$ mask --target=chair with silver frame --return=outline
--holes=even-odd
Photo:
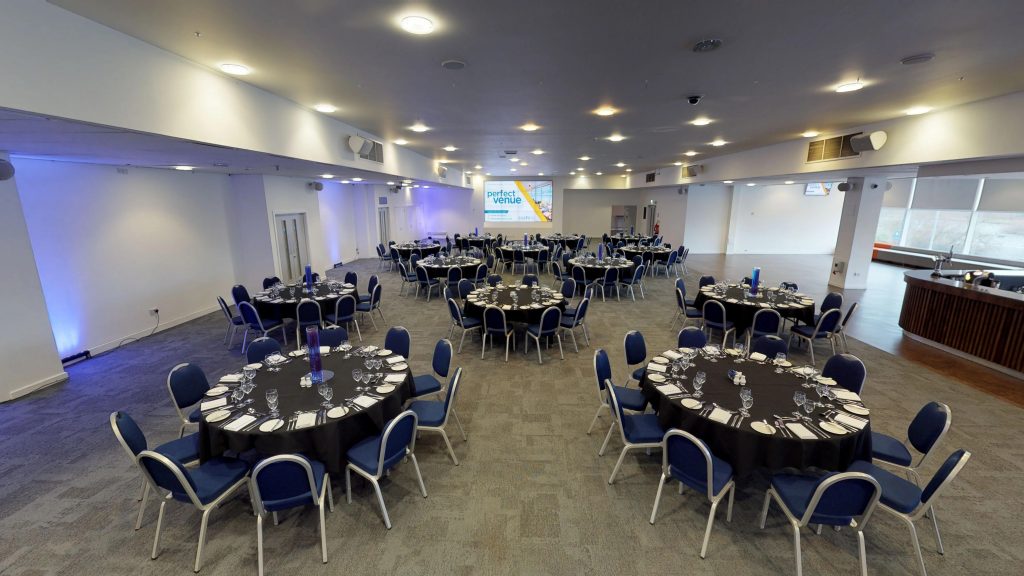
[[[454,464],[458,467],[459,463],[445,429],[450,416],[452,417],[465,441],[469,440],[454,409],[455,402],[462,376],[462,367],[457,367],[446,393],[444,400],[414,400],[408,408],[418,416],[418,431],[440,434],[446,445]]]
[[[231,348],[238,328],[245,326],[245,323],[241,316],[232,314],[229,307],[223,298],[219,296],[217,298],[219,306],[226,318],[228,323],[227,330],[225,334],[225,342],[228,348]]]
[[[618,391],[608,379],[605,384],[611,404],[611,410],[619,430],[623,446],[616,464],[608,480],[608,484],[613,484],[628,452],[636,450],[649,450],[661,447],[665,433],[658,421],[658,415],[654,413],[626,414],[618,399]],[[603,454],[607,446],[607,441],[599,452],[599,456]]]
[[[168,374],[166,384],[180,422],[179,437],[183,437],[186,427],[198,423],[202,417],[200,408],[198,407],[186,414],[183,410],[200,403],[205,397],[206,392],[211,388],[204,372],[199,366],[191,363],[180,363],[172,368]]]
[[[835,330],[841,318],[841,310],[837,308],[833,308],[828,310],[821,315],[815,326],[800,325],[793,327],[790,333],[790,347],[795,338],[807,343],[812,365],[815,365],[814,344],[815,341],[825,339],[831,344],[833,356],[836,352],[835,343],[835,338],[836,334]]]
[[[576,328],[582,328],[586,345],[590,345],[589,335],[587,327],[585,323],[586,315],[590,302],[590,298],[584,297],[577,308],[575,310],[573,315],[563,315],[560,324],[560,328],[562,332],[568,332],[573,341],[575,353],[579,352],[577,340],[575,334]]]
[[[448,338],[452,338],[455,328],[460,328],[462,331],[458,353],[461,353],[465,337],[468,332],[482,331],[482,323],[480,319],[469,317],[464,317],[461,310],[458,305],[453,299],[449,299],[447,302],[452,323]]]
[[[514,330],[511,324],[507,322],[506,317],[503,310],[497,306],[489,305],[484,309],[483,318],[482,345],[481,359],[484,359],[488,343],[493,347],[493,339],[496,334],[505,338],[505,362],[508,362],[509,345],[515,350],[515,341]]]
[[[561,311],[558,307],[552,306],[546,309],[542,314],[539,323],[527,325],[524,351],[524,355],[528,354],[529,348],[529,343],[532,338],[536,344],[539,365],[543,363],[541,349],[541,339],[546,339],[550,345],[550,338],[554,337],[557,342],[561,359],[564,360],[564,356],[560,334],[560,328],[562,317]]]

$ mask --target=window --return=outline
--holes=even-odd
[[[900,245],[900,241],[906,209],[904,208],[894,208],[882,207],[878,227],[876,231],[875,241],[892,245]]]
[[[1024,261],[1024,212],[978,212],[970,252],[976,255],[1005,260]]]
[[[944,252],[949,250],[951,245],[955,253],[963,253],[967,232],[971,218],[971,210],[942,210],[912,209],[910,211],[907,235],[902,244],[903,246]]]

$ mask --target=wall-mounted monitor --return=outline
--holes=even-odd
[[[837,182],[812,182],[805,185],[805,196],[827,196],[832,192],[839,183]]]
[[[552,219],[553,182],[549,180],[494,180],[485,182],[484,188],[485,196],[484,208],[485,222],[496,223],[549,223]]]

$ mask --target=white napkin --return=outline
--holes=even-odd
[[[716,349],[710,346],[705,346],[703,349],[704,352],[710,354],[714,354],[716,351]]]
[[[503,310],[511,310],[513,306],[509,305],[504,305],[500,307]]]
[[[206,411],[221,407],[227,405],[228,401],[228,397],[224,397],[219,399],[207,401],[200,404],[200,410],[205,412]]]
[[[367,408],[374,405],[377,401],[377,399],[365,395],[361,395],[353,400],[354,403],[364,408]]]
[[[726,424],[732,418],[733,414],[725,410],[715,407],[709,415],[709,419],[721,423]]]
[[[667,372],[667,367],[663,365],[655,363],[649,363],[647,366],[647,370],[656,372],[665,373]]]
[[[846,413],[838,413],[834,418],[834,420],[843,424],[854,427],[859,430],[864,428],[868,424],[866,420],[845,414]]]
[[[396,374],[390,374],[384,377],[384,381],[388,383],[399,383],[403,382],[406,378],[406,374],[402,373]]]
[[[279,353],[276,353],[266,358],[266,362],[267,361],[272,364],[276,364],[284,362],[287,360],[284,356]]]
[[[398,355],[387,358],[386,361],[389,365],[391,365],[405,361],[404,360],[404,359],[401,355]]]
[[[836,388],[832,391],[838,399],[850,401],[860,401],[859,395],[851,391],[841,388]]]
[[[243,415],[223,427],[225,430],[234,431],[238,431],[255,421],[257,417],[250,415]]]
[[[674,351],[670,350],[663,352],[663,354],[662,355],[672,360],[676,360],[682,357],[682,355]]]
[[[751,354],[750,353],[749,359],[755,361],[762,362],[760,361],[765,361],[767,358],[765,354],[759,352],[755,352]]]
[[[221,377],[219,382],[226,383],[236,383],[240,382],[243,378],[243,374],[229,374]]]
[[[799,423],[787,423],[786,427],[800,438],[805,440],[810,439],[815,439],[818,437],[803,425]]]
[[[665,384],[656,387],[658,391],[665,395],[669,395],[676,394],[680,392],[679,388],[674,384]]]
[[[301,429],[309,427],[314,426],[316,422],[317,414],[316,412],[307,412],[299,415],[296,421],[295,429]]]
[[[321,355],[325,355],[329,354],[331,350],[330,346],[320,346],[319,349]]]

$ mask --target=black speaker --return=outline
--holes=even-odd
[[[5,181],[13,178],[15,173],[15,169],[13,165],[8,161],[4,159],[0,159],[0,181]]]

